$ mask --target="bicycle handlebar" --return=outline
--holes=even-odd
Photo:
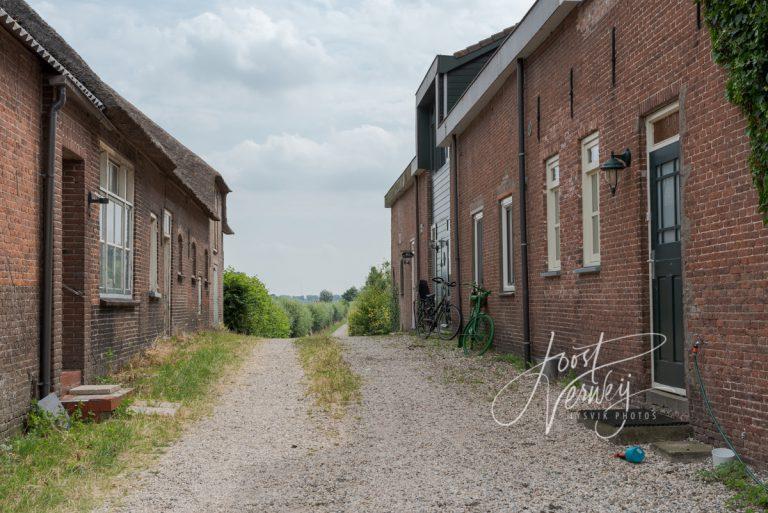
[[[449,287],[453,287],[457,286],[455,281],[451,282],[445,282],[447,281],[440,277],[434,277],[433,276],[432,281],[438,284],[445,284]]]

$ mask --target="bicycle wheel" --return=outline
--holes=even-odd
[[[425,310],[422,308],[420,308],[417,314],[416,327],[416,332],[419,337],[426,338],[425,336],[428,332],[428,325],[426,319]]]
[[[468,354],[468,349],[471,344],[475,328],[476,316],[472,316],[465,327],[458,340],[458,347],[464,349],[465,354]]]
[[[491,317],[484,313],[479,313],[475,319],[473,324],[473,328],[472,332],[465,341],[464,350],[466,354],[479,356],[485,353],[491,346],[494,334],[494,324]]]
[[[437,323],[437,327],[438,337],[442,340],[451,340],[458,334],[461,323],[461,314],[457,306],[453,305],[448,305],[446,308],[441,310]]]

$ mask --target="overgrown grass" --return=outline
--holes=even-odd
[[[768,511],[768,489],[756,484],[747,474],[743,465],[738,460],[718,466],[712,470],[702,470],[698,473],[706,482],[720,482],[737,494],[727,501],[730,507],[752,513]]]
[[[315,398],[317,405],[338,419],[346,413],[347,406],[352,402],[360,399],[361,377],[352,371],[348,363],[344,360],[340,343],[328,333],[300,338],[294,342],[298,349],[299,359],[308,380],[309,393]]]
[[[494,356],[494,360],[505,362],[512,365],[516,369],[521,372],[525,370],[525,360],[521,357],[517,355],[510,353],[502,354]]]
[[[179,337],[159,342],[154,348],[108,380],[135,388],[134,397],[179,402],[183,405],[176,418],[133,415],[123,408],[107,421],[96,423],[75,419],[70,430],[63,430],[41,414],[31,414],[29,433],[12,438],[0,447],[0,511],[11,513],[31,513],[87,511],[115,487],[122,472],[142,466],[178,436],[185,421],[196,418],[203,414],[217,380],[241,361],[257,339],[224,332],[210,332],[188,337]]]

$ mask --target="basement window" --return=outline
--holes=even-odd
[[[126,161],[113,152],[105,149],[101,154],[100,193],[108,199],[108,203],[100,206],[100,273],[99,290],[102,297],[123,299],[132,297],[133,257],[132,245],[133,239],[133,169]]]

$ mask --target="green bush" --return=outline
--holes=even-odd
[[[309,307],[312,314],[312,332],[318,332],[332,324],[333,322],[334,309],[331,303],[323,302],[309,303]]]
[[[389,264],[385,262],[380,268],[372,267],[366,280],[366,284],[359,293],[349,309],[349,334],[355,336],[366,335],[380,335],[387,334],[396,329],[397,315],[397,300],[395,296],[391,276],[391,270]]]
[[[294,299],[286,298],[280,298],[280,302],[283,308],[287,313],[290,320],[290,333],[291,337],[298,338],[309,335],[312,329],[313,319],[310,309],[306,304]]]
[[[334,310],[333,315],[333,321],[336,322],[340,321],[346,316],[348,308],[348,304],[344,301],[339,301],[332,303],[332,305]]]
[[[234,271],[231,267],[224,272],[224,323],[229,329],[238,333],[267,337],[284,338],[290,335],[291,324],[288,315],[281,305],[273,298],[269,294],[265,286],[257,277]]]

